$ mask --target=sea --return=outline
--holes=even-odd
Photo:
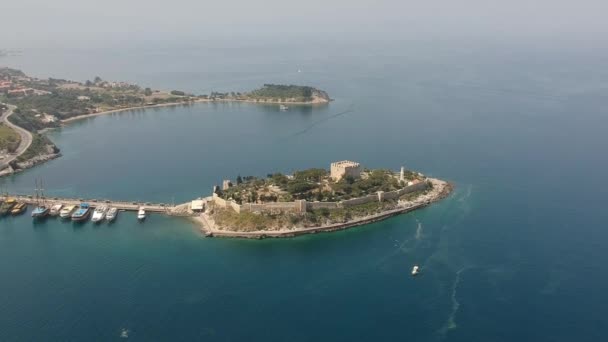
[[[452,182],[456,189],[448,198],[421,210],[350,230],[284,239],[257,240],[206,238],[192,221],[152,214],[141,224],[132,213],[120,213],[115,224],[75,224],[54,219],[35,223],[29,215],[0,218],[0,341],[608,341],[608,222],[606,175],[608,171],[608,49],[605,45],[565,40],[460,40],[344,41],[198,41],[31,48],[0,58],[0,66],[19,68],[32,76],[84,80],[98,77],[156,88],[205,94],[214,91],[246,91],[268,83],[310,85],[327,91],[335,101],[319,107],[292,106],[286,113],[276,106],[239,103],[207,103],[121,112],[84,119],[46,133],[62,151],[62,157],[0,181],[3,192],[34,194],[35,179],[43,179],[46,195],[180,204],[210,194],[213,186],[239,175],[263,177],[272,172],[289,173],[302,168],[329,168],[330,162],[347,159],[357,161],[367,168],[411,169]],[[414,264],[422,268],[419,277],[409,275]]]

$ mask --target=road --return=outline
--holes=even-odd
[[[4,105],[8,107],[8,110],[4,112],[0,118],[0,121],[16,131],[20,135],[21,139],[20,144],[14,153],[10,155],[4,160],[0,161],[0,170],[4,169],[8,164],[17,158],[25,152],[30,146],[32,142],[32,134],[28,131],[18,126],[11,123],[8,119],[13,113],[16,108],[16,106],[5,104]]]

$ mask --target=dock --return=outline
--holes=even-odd
[[[69,198],[51,197],[46,197],[38,199],[31,195],[12,195],[2,194],[0,197],[0,201],[4,201],[9,198],[32,205],[34,205],[41,201],[51,204],[60,203],[64,205],[79,205],[82,203],[87,203],[94,208],[102,205],[116,208],[122,211],[138,211],[139,207],[144,207],[147,212],[160,213],[172,215],[176,212],[175,208],[180,207],[163,203],[138,202],[136,201],[117,201],[102,199]]]

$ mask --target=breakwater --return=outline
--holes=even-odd
[[[30,195],[10,195],[6,194],[0,196],[0,200],[4,201],[10,198],[14,199],[18,201],[33,205],[43,201],[48,204],[59,203],[66,205],[78,205],[81,203],[88,203],[92,208],[102,205],[115,207],[119,210],[130,211],[137,211],[141,207],[145,207],[146,211],[161,213],[172,215],[179,206],[175,206],[167,204],[161,203],[138,202],[118,201],[107,200],[68,198],[50,197],[46,197],[43,199],[38,199]]]

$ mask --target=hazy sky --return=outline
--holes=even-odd
[[[305,35],[358,36],[369,38],[379,35],[389,38],[406,38],[442,36],[586,36],[608,36],[608,0],[384,0],[368,1],[346,0],[312,0],[304,1],[274,0],[176,0],[164,1],[142,0],[108,0],[98,1],[76,0],[3,0],[1,5],[0,30],[0,46],[14,46],[63,41],[87,41],[145,39],[197,39],[226,38],[238,36],[287,38]]]

